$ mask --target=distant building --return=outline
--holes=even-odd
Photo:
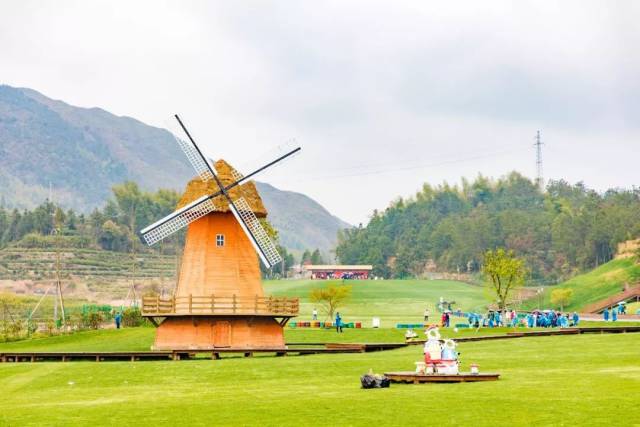
[[[372,265],[304,265],[303,268],[309,274],[311,279],[368,279],[373,267]]]

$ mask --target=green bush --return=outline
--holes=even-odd
[[[124,326],[128,327],[132,327],[141,326],[144,322],[144,318],[142,317],[140,309],[137,307],[131,307],[123,310],[122,315],[122,322]]]
[[[104,322],[104,315],[99,311],[90,311],[83,314],[82,318],[83,322],[83,327],[93,329],[99,330],[100,324]]]

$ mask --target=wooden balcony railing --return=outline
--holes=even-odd
[[[203,315],[253,315],[296,316],[299,312],[299,302],[298,298],[274,297],[219,296],[212,295],[208,296],[196,296],[191,295],[177,297],[163,298],[156,296],[147,296],[142,299],[142,316]]]

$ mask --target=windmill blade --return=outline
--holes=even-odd
[[[169,121],[167,125],[172,135],[200,178],[204,181],[208,181],[212,179],[215,172],[214,167],[204,155],[193,139],[181,120],[178,115],[174,115],[175,120]]]
[[[210,195],[201,197],[190,204],[149,226],[142,230],[141,233],[146,242],[150,246],[165,238],[199,218],[216,209],[211,200],[225,193],[221,190]],[[298,153],[302,148],[296,147],[245,176],[241,175],[233,168],[232,172],[236,178],[235,182],[225,187],[223,191],[227,191],[247,181],[271,166],[281,161]],[[259,221],[256,223],[261,227]]]
[[[238,221],[242,228],[254,247],[265,267],[270,268],[282,261],[281,257],[272,241],[245,199],[241,197],[229,205],[233,214]]]
[[[175,115],[176,120],[191,143],[192,147],[195,151],[188,150],[190,153],[185,152],[197,171],[203,171],[201,177],[204,179],[210,177],[214,179],[220,191],[228,201],[230,209],[245,233],[249,238],[263,263],[269,268],[281,261],[281,258],[274,245],[271,241],[255,215],[243,198],[237,200],[241,205],[240,210],[235,204],[228,192],[226,187],[221,182],[213,166],[204,155],[181,120],[178,115]],[[270,163],[273,164],[281,159]],[[208,170],[203,170],[204,166]]]
[[[148,245],[150,246],[165,238],[183,228],[192,222],[211,212],[216,210],[213,200],[214,195],[207,195],[198,199],[186,206],[176,211],[164,218],[147,227],[140,232]]]
[[[203,180],[214,179],[220,191],[229,202],[229,206],[234,216],[251,242],[265,266],[270,268],[282,260],[273,243],[269,238],[266,232],[249,206],[243,197],[235,201],[231,199],[226,187],[222,183],[218,177],[214,168],[210,162],[203,154],[181,120],[178,115],[175,115],[176,120],[191,144],[178,140],[179,144],[198,173]],[[288,156],[286,155],[272,162],[253,173],[254,175]],[[160,237],[151,237],[151,240],[156,239],[161,239],[162,233],[158,233]],[[290,155],[300,150],[299,148],[288,154]],[[164,232],[170,234],[174,232],[170,230]],[[181,220],[177,220],[178,225],[182,224]],[[204,198],[211,198],[214,196],[211,195]],[[240,177],[242,181],[246,177]],[[174,222],[171,219],[169,223]],[[240,204],[239,208],[236,203]]]
[[[254,175],[268,168],[272,171],[275,167],[280,166],[287,162],[283,161],[288,160],[300,153],[301,147],[295,145],[295,140],[291,140],[275,147],[248,161],[240,163],[238,170],[233,170],[232,172],[233,176],[236,181],[240,180],[246,176],[240,171],[256,171],[248,175]]]

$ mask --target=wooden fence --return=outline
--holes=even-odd
[[[202,315],[263,315],[286,316],[296,316],[299,311],[299,302],[298,298],[276,297],[250,297],[233,295],[229,296],[218,296],[214,295],[204,296],[189,295],[169,298],[162,298],[158,296],[151,296],[143,297],[142,306],[142,316],[148,316],[187,315],[191,314]]]

